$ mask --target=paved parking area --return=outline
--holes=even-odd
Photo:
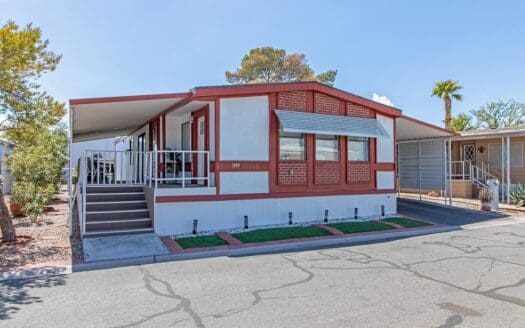
[[[38,280],[0,283],[0,317],[3,327],[164,327],[453,327],[525,327],[525,222],[402,239],[381,243],[319,250],[234,258],[223,257],[84,272]]]
[[[508,217],[508,215],[494,212],[485,212],[467,209],[460,207],[448,207],[440,205],[403,198],[398,198],[397,203],[399,213],[413,218],[427,220],[440,224],[447,225],[464,225],[487,221],[493,221],[499,219],[503,219]]]

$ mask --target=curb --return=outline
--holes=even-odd
[[[429,227],[408,228],[401,231],[393,231],[343,235],[336,235],[315,239],[306,239],[294,241],[287,240],[286,242],[278,243],[261,243],[254,245],[247,244],[243,247],[219,248],[189,252],[182,252],[175,254],[166,254],[132,258],[115,260],[108,260],[96,262],[84,263],[65,266],[50,266],[39,268],[30,268],[26,269],[22,268],[11,271],[1,272],[0,281],[27,279],[95,270],[115,268],[127,266],[151,264],[172,261],[200,259],[223,256],[229,256],[233,257],[240,256],[257,255],[269,253],[299,251],[304,251],[321,247],[336,246],[348,246],[361,243],[417,236],[462,230],[461,226],[443,226],[436,225]]]

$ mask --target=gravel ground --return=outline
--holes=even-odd
[[[17,235],[22,237],[17,244],[4,244],[0,243],[0,270],[7,270],[13,267],[51,262],[79,263],[83,261],[82,250],[82,244],[77,232],[70,237],[67,225],[68,213],[68,198],[67,187],[63,186],[60,193],[55,196],[55,201],[50,205],[54,210],[46,213],[39,218],[37,223],[33,223],[27,218],[14,218]],[[28,241],[22,236],[31,236],[32,240]],[[8,207],[10,199],[6,199]]]

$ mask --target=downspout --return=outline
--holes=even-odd
[[[419,200],[422,200],[421,189],[421,141],[418,141],[418,168],[419,186]]]

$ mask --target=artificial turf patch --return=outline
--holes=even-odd
[[[399,217],[394,217],[392,218],[387,218],[383,220],[383,221],[397,224],[402,226],[405,228],[411,228],[416,227],[429,226],[429,224],[424,222],[413,220],[407,218]]]
[[[288,227],[278,228],[258,229],[256,230],[232,234],[232,236],[244,243],[262,242],[298,238],[325,236],[331,235],[331,233],[325,230],[315,226],[301,226],[299,227]]]
[[[222,239],[215,235],[206,235],[208,236],[186,237],[176,239],[177,242],[182,248],[187,249],[192,248],[209,247],[226,245],[227,243]]]
[[[346,234],[364,232],[376,231],[385,230],[395,229],[394,227],[374,221],[365,221],[361,222],[345,222],[328,224],[326,225],[337,229]]]

